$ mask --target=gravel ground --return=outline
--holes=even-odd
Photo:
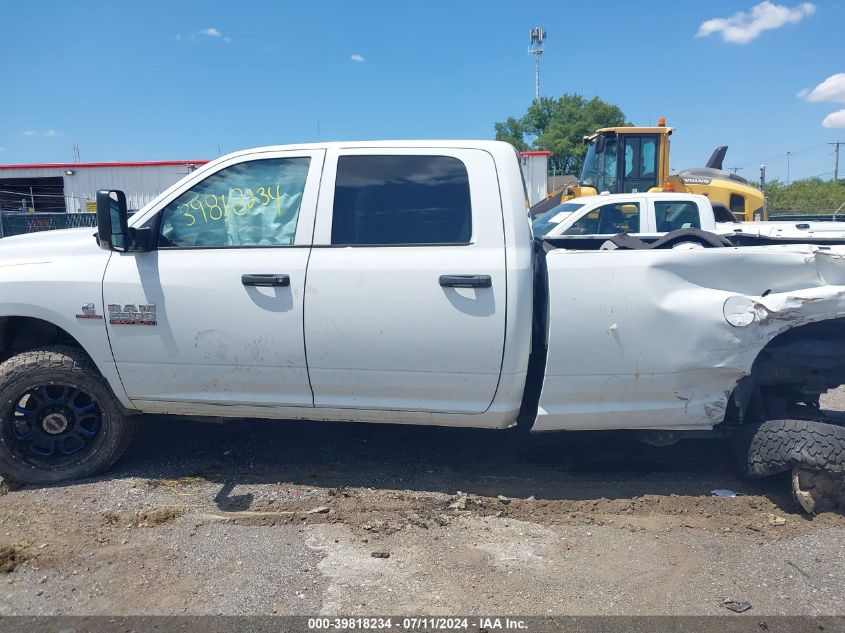
[[[792,500],[787,476],[749,483],[732,474],[724,441],[685,441],[664,449],[641,445],[626,433],[560,433],[522,438],[511,432],[346,424],[245,421],[218,425],[150,417],[125,458],[106,477],[55,487],[12,490],[0,497],[0,609],[0,614],[453,614],[460,613],[729,615],[724,600],[749,601],[755,614],[845,615],[845,518],[837,514],[804,517]],[[845,412],[845,389],[828,396],[824,406]],[[735,498],[713,497],[713,488],[728,488],[744,494]]]

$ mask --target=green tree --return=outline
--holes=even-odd
[[[845,203],[845,181],[822,180],[818,178],[812,178],[795,181],[788,185],[776,180],[767,183],[765,189],[769,215],[778,214],[831,214],[837,212],[844,215],[845,207],[840,209]]]
[[[631,125],[620,108],[595,97],[589,100],[578,94],[564,94],[559,98],[542,97],[532,102],[525,115],[518,119],[510,117],[504,122],[495,123],[496,139],[509,142],[519,150],[531,148],[552,151],[550,164],[563,173],[579,175],[586,151],[583,137],[602,127],[614,127]]]
[[[524,139],[525,135],[525,130],[521,121],[510,116],[505,122],[496,122],[495,127],[496,139],[508,142],[514,146],[518,151],[524,151],[528,149],[528,146]]]

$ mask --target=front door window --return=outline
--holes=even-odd
[[[292,244],[295,236],[301,202],[309,167],[310,157],[293,157],[255,160],[229,166],[209,176],[168,204],[162,211],[158,248],[287,246]]]

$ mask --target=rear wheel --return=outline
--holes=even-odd
[[[55,347],[21,353],[0,364],[0,473],[5,479],[30,484],[47,484],[89,476],[107,469],[114,464],[128,446],[135,427],[134,418],[125,415],[106,383],[90,360],[81,350],[65,347]]]

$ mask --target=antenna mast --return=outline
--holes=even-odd
[[[544,53],[543,44],[546,38],[546,30],[540,27],[535,27],[530,30],[530,42],[528,52],[535,56],[535,100],[540,99],[540,56]]]

